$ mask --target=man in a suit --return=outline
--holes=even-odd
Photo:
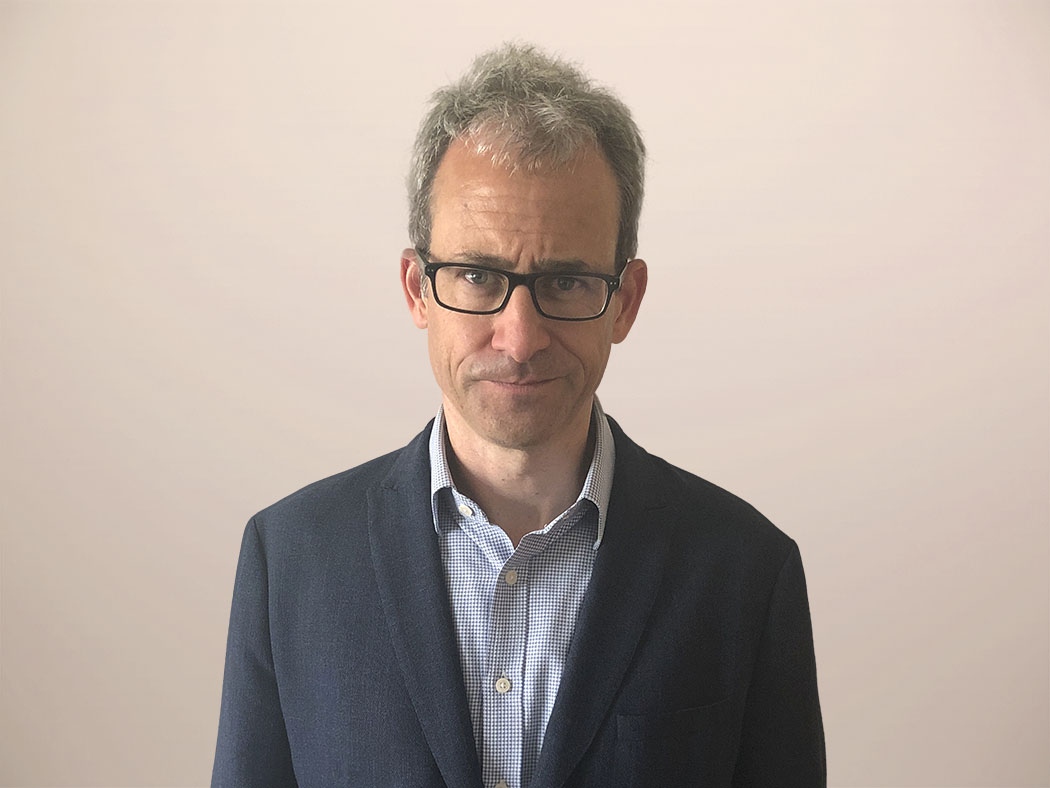
[[[254,515],[245,530],[235,582],[213,786],[431,786],[505,788],[576,786],[816,787],[826,785],[824,742],[805,580],[798,546],[746,502],[643,451],[604,413],[595,395],[613,344],[627,338],[646,291],[647,264],[635,256],[645,147],[626,107],[571,67],[527,47],[509,46],[479,58],[464,79],[437,93],[417,137],[410,188],[412,246],[401,254],[400,279],[413,321],[427,333],[431,364],[443,397],[436,418],[404,448],[300,490]]]

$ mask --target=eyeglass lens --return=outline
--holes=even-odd
[[[534,281],[534,292],[541,311],[550,317],[583,318],[599,315],[605,306],[608,295],[608,284],[600,278],[584,275],[556,273],[539,277]],[[437,270],[435,281],[435,294],[440,301],[452,308],[476,312],[488,312],[499,308],[505,298],[509,284],[508,278],[496,272],[467,267],[447,266]]]

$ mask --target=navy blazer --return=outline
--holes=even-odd
[[[532,786],[666,786],[813,788],[826,785],[825,749],[805,578],[797,544],[741,499],[642,450],[610,418],[617,451],[606,529],[579,616]],[[245,529],[234,587],[212,786],[232,787],[439,786],[481,788],[482,782],[431,509],[427,426],[407,447],[306,487],[254,515]]]

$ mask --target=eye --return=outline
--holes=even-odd
[[[471,284],[478,285],[483,285],[489,282],[490,277],[490,273],[486,271],[468,269],[463,271],[461,275],[465,280]]]
[[[555,289],[564,293],[570,292],[578,288],[583,284],[579,278],[570,276],[558,276],[553,281]]]

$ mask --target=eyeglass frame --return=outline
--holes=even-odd
[[[625,260],[619,274],[612,275],[588,271],[548,271],[520,274],[493,267],[457,262],[432,262],[419,248],[413,250],[423,264],[423,275],[430,280],[435,300],[440,306],[448,310],[463,314],[482,315],[497,314],[505,308],[518,285],[525,285],[530,294],[537,313],[546,319],[569,322],[584,322],[598,319],[606,313],[613,295],[622,285],[621,275],[630,261]],[[583,276],[600,279],[606,283],[607,287],[605,302],[600,312],[590,317],[558,317],[547,314],[541,307],[535,289],[535,283],[539,278],[558,275],[571,276]],[[449,306],[438,297],[436,281],[437,271],[446,267],[458,267],[498,274],[506,278],[508,282],[507,290],[500,305],[493,310],[477,311]]]

